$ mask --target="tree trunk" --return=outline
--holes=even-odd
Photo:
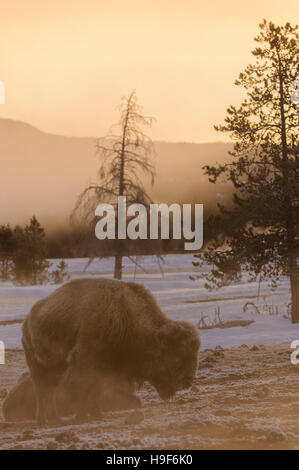
[[[118,255],[115,255],[114,275],[114,278],[117,279],[121,280],[122,278],[122,260],[123,256],[120,254],[116,254]]]
[[[299,281],[296,266],[296,260],[292,260],[293,262],[291,263],[290,270],[290,275],[291,297],[291,313],[292,323],[299,323]]]
[[[124,192],[125,160],[125,150],[126,144],[127,128],[129,120],[130,107],[130,103],[132,95],[131,95],[128,104],[125,121],[124,123],[122,136],[121,159],[120,170],[119,187],[119,191],[118,196],[123,196]],[[117,252],[115,256],[114,275],[114,279],[122,280],[122,250],[123,246],[121,241],[118,242]],[[118,219],[116,222],[116,226],[118,226]]]
[[[288,265],[291,290],[291,311],[292,323],[299,323],[298,277],[295,232],[295,223],[293,209],[293,201],[290,194],[289,173],[289,165],[288,152],[287,137],[285,113],[284,106],[285,100],[284,91],[283,74],[280,56],[278,48],[276,46],[278,62],[278,72],[280,95],[281,134],[282,154],[282,170],[284,194],[284,207],[286,218],[287,245],[288,253]]]

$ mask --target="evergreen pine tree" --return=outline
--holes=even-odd
[[[299,45],[298,26],[293,27],[288,23],[283,26],[276,26],[271,22],[264,21],[260,26],[261,32],[254,40],[259,44],[252,52],[256,60],[255,64],[248,66],[235,83],[245,89],[246,97],[239,107],[229,106],[224,125],[215,126],[216,130],[229,133],[235,143],[231,162],[223,165],[204,167],[211,182],[214,183],[223,177],[225,181],[229,181],[235,189],[232,208],[220,207],[220,214],[209,220],[209,226],[214,229],[214,240],[194,264],[199,265],[200,261],[212,264],[213,268],[207,282],[207,287],[218,287],[240,275],[240,270],[244,269],[250,273],[251,279],[259,277],[271,279],[274,285],[279,275],[285,275],[290,278],[292,317],[292,323],[299,323],[298,252],[299,192],[298,133],[299,129],[297,99],[294,99],[294,83],[299,76]]]

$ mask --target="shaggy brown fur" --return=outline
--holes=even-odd
[[[55,408],[55,391],[62,378],[72,386],[72,382],[79,397],[86,397],[78,417],[84,418],[88,401],[94,402],[92,394],[97,393],[100,386],[103,393],[121,383],[129,389],[132,383],[148,380],[157,390],[162,398],[168,398],[178,390],[190,387],[196,374],[200,342],[198,331],[194,326],[186,322],[173,321],[162,312],[151,292],[141,285],[137,283],[103,279],[80,279],[69,282],[50,295],[35,304],[23,324],[23,344],[27,361],[35,387],[37,402],[37,418],[40,423],[45,422],[46,417],[56,419],[57,415]]]
[[[36,416],[36,399],[34,385],[29,372],[24,372],[20,377],[17,383],[9,392],[5,398],[2,409],[3,415],[6,421],[14,421],[34,420]],[[99,389],[96,403],[90,403],[88,407],[90,417],[97,417],[101,411],[110,411],[123,410],[133,408],[137,408],[141,406],[141,402],[138,397],[133,395],[134,391],[133,387],[129,390],[124,389],[123,384],[118,384],[104,396]],[[59,415],[64,416],[68,416],[76,414],[81,402],[86,397],[79,397],[79,403],[77,395],[73,393],[73,387],[69,387],[62,381],[57,390],[56,396],[57,408]]]

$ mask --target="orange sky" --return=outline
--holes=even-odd
[[[253,0],[247,1],[223,0],[137,0],[0,0],[0,78],[6,85],[6,104],[0,106],[0,116],[23,120],[49,132],[70,135],[102,136],[117,119],[116,107],[122,96],[135,88],[140,102],[148,113],[157,118],[150,135],[155,139],[199,142],[224,140],[224,136],[214,132],[213,125],[222,121],[228,104],[239,102],[242,94],[232,83],[240,71],[252,60],[250,52],[254,45],[253,38],[258,33],[258,24],[264,17],[277,23],[299,22],[299,3],[295,0]]]

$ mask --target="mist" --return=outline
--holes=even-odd
[[[70,214],[81,191],[89,184],[96,181],[99,159],[95,151],[96,137],[67,137],[46,133],[26,123],[5,119],[0,119],[0,143],[1,165],[0,183],[1,187],[0,210],[0,224],[25,224],[33,214],[49,232],[68,227]],[[223,202],[232,189],[226,185],[214,185],[209,182],[202,169],[203,165],[226,161],[228,151],[233,147],[229,143],[210,143],[206,144],[155,142],[156,155],[155,160],[157,177],[153,187],[148,180],[144,182],[154,202],[203,203],[207,212],[213,210],[218,202]]]

